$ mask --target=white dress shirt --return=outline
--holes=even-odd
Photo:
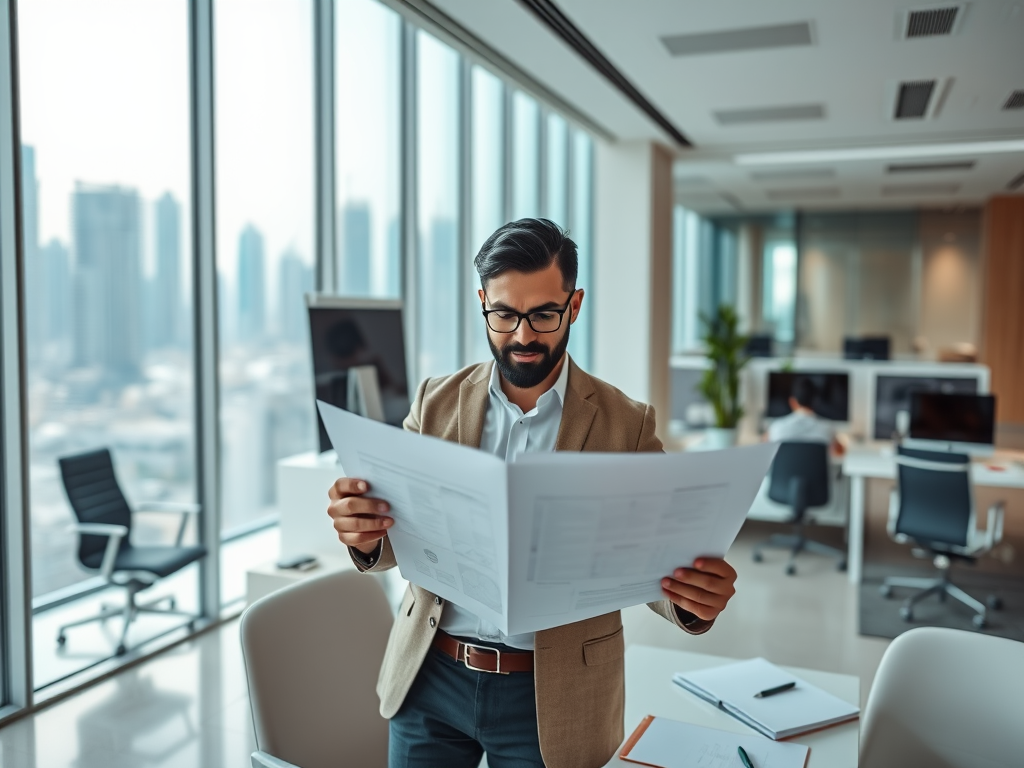
[[[560,374],[552,388],[540,396],[534,409],[525,414],[518,406],[510,402],[502,390],[497,365],[492,364],[487,410],[479,448],[512,463],[521,453],[554,452],[561,420],[569,369],[567,353]],[[451,635],[488,641],[526,650],[534,650],[534,633],[506,636],[493,624],[482,619],[470,611],[450,602],[445,607],[439,628]]]
[[[813,414],[800,411],[796,411],[784,417],[777,419],[770,425],[768,433],[769,440],[773,442],[792,441],[821,442],[831,445],[835,434],[832,423]]]

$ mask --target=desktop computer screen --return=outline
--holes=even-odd
[[[911,395],[916,392],[932,392],[946,394],[978,394],[978,380],[974,378],[950,377],[899,376],[879,375],[876,380],[872,438],[878,440],[890,440],[896,430],[896,420],[898,411],[910,411]]]
[[[914,392],[910,399],[910,415],[909,436],[915,443],[919,441],[938,442],[946,444],[964,443],[985,446],[994,446],[995,432],[995,395],[949,394],[930,392]]]
[[[845,373],[802,371],[794,372],[770,372],[768,379],[768,398],[766,416],[770,418],[777,418],[787,415],[791,412],[789,401],[795,380],[802,378],[810,379],[815,386],[815,399],[811,406],[818,417],[839,422],[849,422],[849,375]]]
[[[773,336],[765,334],[749,335],[745,348],[745,353],[751,357],[771,357],[774,355],[773,348]]]
[[[890,360],[890,338],[885,336],[865,337],[858,338],[850,337],[844,338],[844,359],[879,360]]]
[[[410,403],[401,303],[396,301],[361,300],[309,294],[308,301],[316,398],[341,408],[348,409],[348,371],[355,366],[374,366],[376,372],[385,422],[399,427],[409,411]],[[320,452],[329,450],[331,445],[324,427],[317,412]]]

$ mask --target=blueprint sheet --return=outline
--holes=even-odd
[[[510,465],[486,452],[380,424],[320,402],[318,407],[345,474],[369,481],[372,496],[388,500],[395,523],[388,535],[403,577],[497,625],[507,635],[550,628],[662,598],[660,579],[679,567],[691,566],[696,556],[724,556],[736,536],[774,456],[777,446],[769,444],[712,452],[660,454],[549,453],[524,455]]]

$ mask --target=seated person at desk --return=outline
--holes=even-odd
[[[833,455],[842,456],[846,448],[836,437],[834,428],[831,422],[816,415],[812,407],[816,394],[815,383],[809,377],[797,377],[794,382],[789,402],[792,413],[776,420],[770,425],[766,440],[773,442],[793,441],[822,442],[830,445]]]
[[[486,751],[490,768],[596,768],[607,763],[623,739],[624,651],[620,611],[538,632],[508,636],[482,618],[415,585],[410,585],[388,642],[377,687],[383,716],[390,719],[389,765],[393,768],[428,767],[475,768]],[[478,296],[494,360],[422,382],[404,426],[408,430],[468,444],[512,462],[519,453],[567,451],[662,451],[655,433],[654,411],[580,369],[566,352],[571,325],[579,316],[584,291],[577,288],[577,246],[550,220],[525,219],[504,225],[485,242],[474,261],[482,283]],[[392,524],[386,499],[374,498],[375,489],[358,478],[340,478],[331,489],[329,511],[338,535],[361,571],[378,572],[397,564],[386,532]],[[648,605],[684,632],[698,634],[708,631],[733,594],[736,573],[725,560],[707,557],[674,570],[662,580],[663,599]]]

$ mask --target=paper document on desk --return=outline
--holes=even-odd
[[[390,427],[318,401],[321,417],[346,475],[369,481],[372,495],[388,501],[395,524],[387,533],[403,577],[497,625],[505,635],[536,631],[589,618],[633,605],[664,599],[659,580],[699,556],[724,556],[735,537],[778,448],[774,443],[707,453],[663,454],[552,453],[523,455],[512,465],[480,450]]]

